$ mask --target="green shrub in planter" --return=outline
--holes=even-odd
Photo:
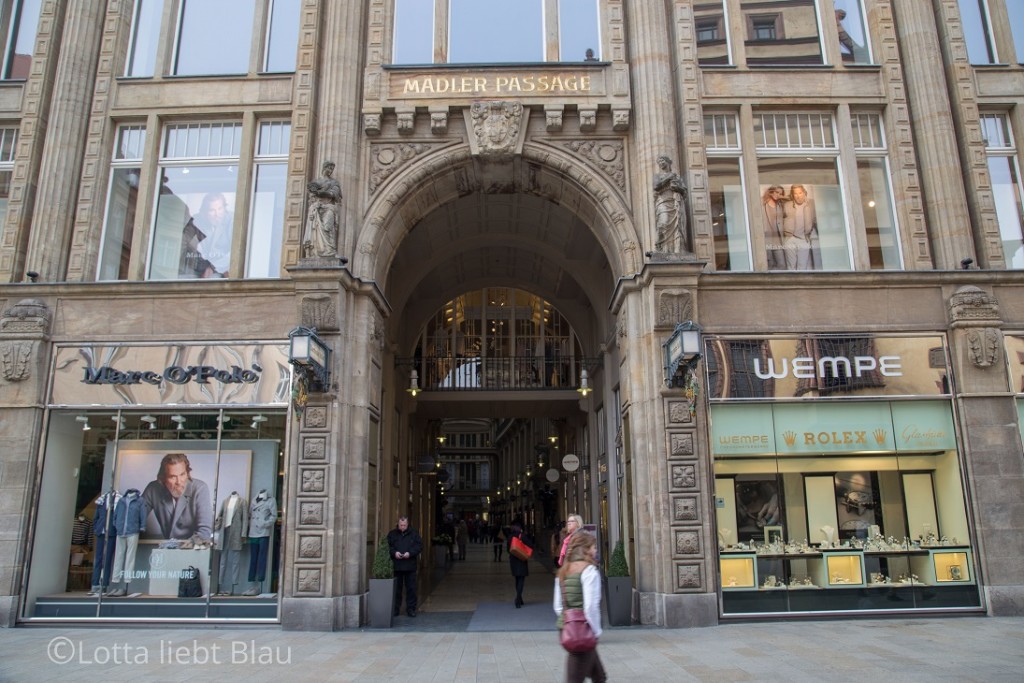
[[[394,579],[394,574],[393,564],[389,554],[389,547],[386,536],[383,536],[378,544],[374,558],[371,573],[372,579]]]
[[[623,542],[620,539],[616,544],[611,555],[607,572],[607,577],[630,577],[629,569],[625,554]]]

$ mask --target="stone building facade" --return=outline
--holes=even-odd
[[[411,512],[426,539],[436,531],[432,442],[444,420],[494,419],[494,465],[480,513],[536,521],[543,470],[530,468],[545,439],[562,517],[577,510],[596,525],[606,553],[623,540],[634,582],[633,621],[670,627],[711,625],[729,617],[934,612],[1020,614],[1024,608],[1024,383],[1024,254],[1018,144],[1024,137],[1024,16],[1010,0],[571,1],[459,2],[268,0],[44,0],[3,2],[6,49],[0,90],[1,288],[0,608],[6,623],[139,619],[244,620],[322,631],[365,623],[370,557],[396,515]],[[133,567],[108,563],[93,533],[104,494],[165,488],[173,452],[188,455],[193,479],[207,482],[209,523],[170,533],[151,520],[141,531]],[[230,564],[231,494],[241,494],[251,515],[268,495],[276,501],[274,522]],[[342,199],[331,203],[335,249],[317,250],[309,186],[331,160]],[[313,328],[329,349],[325,387],[289,360],[289,333]],[[685,321],[702,330],[700,357],[675,366],[666,343]],[[205,597],[174,602],[180,573],[199,564]],[[460,388],[453,372],[475,358],[482,379]],[[529,301],[506,315],[491,307],[498,291]],[[576,453],[579,472],[553,458]],[[550,325],[549,310],[557,311],[569,332]],[[106,547],[128,547],[115,528]]]

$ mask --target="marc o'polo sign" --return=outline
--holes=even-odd
[[[233,365],[227,370],[208,365],[198,366],[190,365],[185,367],[177,365],[168,366],[161,373],[150,370],[120,370],[107,366],[96,368],[85,366],[82,382],[86,384],[112,384],[125,385],[145,383],[156,386],[165,381],[175,384],[185,384],[191,381],[201,384],[217,381],[227,384],[238,383],[255,383],[259,381],[263,369],[254,363],[249,370]]]
[[[188,343],[165,345],[120,345],[62,346],[56,349],[50,405],[85,405],[236,404],[259,405],[287,405],[290,398],[292,368],[288,361],[288,343],[235,342],[227,344]]]

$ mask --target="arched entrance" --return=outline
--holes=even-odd
[[[450,148],[427,157],[398,174],[371,203],[365,232],[356,246],[353,270],[380,283],[393,312],[384,324],[386,340],[381,382],[385,399],[382,415],[383,453],[394,453],[392,486],[380,491],[377,511],[367,510],[369,527],[385,533],[398,513],[411,512],[428,545],[444,531],[444,492],[436,474],[452,449],[437,447],[445,426],[485,421],[493,438],[494,474],[481,491],[480,521],[505,525],[517,516],[529,525],[541,549],[539,570],[550,567],[550,523],[578,511],[607,537],[618,522],[615,483],[599,477],[597,463],[607,440],[603,392],[617,382],[605,348],[616,324],[607,307],[617,280],[637,270],[637,241],[624,204],[623,189],[550,147],[527,144],[520,156],[499,161],[475,159],[466,148]],[[506,340],[529,336],[533,321],[523,314],[487,315],[486,308],[502,304],[485,300],[474,325],[521,325],[503,342],[496,330],[475,329],[481,347],[449,346],[443,350],[444,364],[424,365],[425,326],[468,292],[533,297],[528,301],[509,301],[516,310],[543,316],[543,306],[563,316],[572,330],[567,363],[552,374],[543,343],[528,348]],[[553,487],[543,488],[548,468],[560,472],[558,504],[549,515],[542,507]],[[570,452],[584,464],[569,484],[559,462]],[[436,574],[420,578],[427,596],[436,585]],[[476,518],[471,506],[460,505],[447,511]],[[584,369],[593,395],[578,393]],[[414,398],[406,391],[412,380],[424,391]]]

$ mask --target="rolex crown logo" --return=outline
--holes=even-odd
[[[887,430],[880,428],[874,431],[873,435],[877,444],[880,445],[884,445],[886,440],[887,434]]]
[[[786,445],[791,447],[794,446],[796,439],[796,433],[790,430],[788,430],[782,434]]]

